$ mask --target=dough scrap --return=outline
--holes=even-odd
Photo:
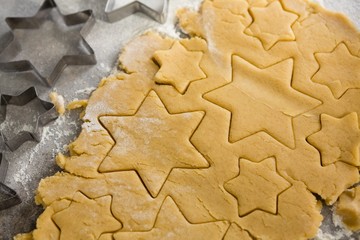
[[[347,227],[353,231],[359,231],[360,229],[360,217],[359,219],[360,213],[360,186],[357,186],[346,191],[339,197],[339,201],[336,205],[336,213],[341,216],[342,219],[344,223]]]
[[[71,219],[73,211],[95,208],[97,199],[112,199],[111,206],[106,205],[107,217],[119,222],[110,228],[98,228],[94,237],[105,240],[125,236],[130,239],[199,234],[193,236],[213,236],[220,239],[248,238],[271,239],[309,239],[315,236],[322,221],[321,204],[312,193],[316,194],[332,205],[345,190],[359,182],[359,170],[356,155],[356,140],[348,141],[359,127],[360,89],[357,78],[360,55],[360,34],[344,16],[329,12],[317,5],[300,0],[204,0],[198,13],[188,9],[178,11],[179,26],[192,38],[174,40],[149,31],[130,42],[119,57],[121,72],[103,79],[90,98],[83,117],[84,123],[80,135],[69,147],[69,156],[59,155],[58,162],[65,172],[41,180],[35,200],[45,208],[32,235],[35,240],[46,239],[76,238],[70,228],[58,227],[59,217]],[[245,159],[259,175],[245,174],[247,169],[240,164]],[[255,185],[252,189],[239,186],[235,179],[240,175],[244,182]],[[268,183],[270,188],[258,193],[256,184]],[[319,141],[316,136],[323,133],[328,137],[327,141]],[[96,219],[87,219],[89,227],[97,224]],[[146,124],[145,118],[150,118],[154,123]],[[176,66],[176,72],[168,71]],[[331,152],[329,161],[327,150]],[[244,198],[252,201],[237,200]]]

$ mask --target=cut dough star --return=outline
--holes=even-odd
[[[173,168],[202,168],[210,166],[207,161],[190,142],[190,138],[196,129],[203,117],[203,112],[194,112],[170,114],[154,91],[151,91],[144,101],[134,116],[105,116],[100,118],[101,122],[113,137],[116,143],[103,162],[98,169],[102,172],[129,170],[136,170],[152,196],[156,197]]]
[[[317,83],[323,84],[328,86],[332,92],[335,98],[339,98],[350,88],[360,88],[360,58],[352,55],[347,47],[343,42],[337,46],[333,52],[329,53],[320,53],[314,54],[318,62],[320,67],[318,72],[313,76],[312,80]]]
[[[224,221],[220,221],[194,224],[189,223],[180,211],[174,201],[169,197],[165,199],[165,200],[156,219],[154,227],[150,231],[136,232],[119,232],[114,235],[115,240],[119,239],[147,239],[151,240],[164,239],[171,240],[192,239],[196,239],[219,240],[223,239],[225,233],[228,227],[228,223]]]
[[[312,98],[297,91],[291,87],[291,82],[293,67],[293,61],[288,59],[264,69],[260,69],[248,62],[238,56],[234,56],[233,61],[233,79],[231,83],[219,88],[204,95],[204,98],[232,112],[229,139],[230,142],[235,142],[258,132],[264,131],[280,142],[290,147],[295,146],[292,124],[292,118],[319,105],[319,101]]]
[[[227,191],[237,198],[238,202],[238,210],[241,217],[250,213],[255,210],[262,210],[273,214],[277,214],[277,198],[279,194],[291,186],[292,185],[279,175],[276,171],[275,158],[269,158],[257,163],[244,159],[240,159],[239,164],[240,172],[238,176],[224,184],[224,186]]]
[[[254,20],[252,24],[244,31],[248,34],[259,38],[263,44],[264,48],[268,50],[279,41],[286,40],[288,41],[295,40],[295,36],[293,32],[291,27],[292,25],[298,17],[298,16],[290,12],[284,11],[279,1],[275,1],[264,8],[254,7],[249,9],[252,15]]]
[[[308,142],[318,149],[320,151],[322,164],[326,166],[333,163],[337,161],[341,161],[355,166],[360,166],[359,152],[360,144],[360,131],[358,121],[358,114],[354,112],[347,115],[342,118],[335,118],[328,115],[322,114],[321,117],[321,130],[308,137]]]
[[[202,70],[199,65],[202,58],[203,53],[200,51],[188,51],[180,42],[176,41],[173,45],[171,49],[165,50],[156,51],[154,55],[154,59],[158,62],[161,67],[155,76],[156,83],[163,84],[170,84],[174,86],[176,90],[182,94],[184,94],[191,82],[202,79],[206,78],[206,74]]]
[[[51,216],[53,220],[61,230],[60,240],[76,239],[81,240],[98,239],[102,233],[109,232],[113,232],[119,230],[123,225],[116,219],[114,217],[111,212],[111,208],[112,196],[106,196],[95,199],[90,199],[78,191],[74,196],[72,201],[69,207]]]

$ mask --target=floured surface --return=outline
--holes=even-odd
[[[334,203],[344,190],[359,182],[358,137],[360,107],[357,102],[360,96],[359,79],[347,79],[348,73],[358,71],[360,44],[359,32],[342,16],[329,13],[317,6],[298,0],[271,1],[216,0],[203,2],[200,13],[185,10],[179,13],[180,27],[195,38],[175,40],[148,33],[130,42],[120,55],[120,65],[125,71],[104,79],[88,101],[82,133],[70,146],[70,156],[58,161],[65,172],[43,180],[38,188],[37,201],[46,207],[32,235],[34,239],[79,239],[77,229],[82,229],[85,239],[160,239],[179,239],[185,236],[210,236],[216,239],[250,238],[273,239],[307,239],[315,236],[322,221],[321,204],[312,193],[316,193],[329,204]],[[353,61],[341,61],[342,69],[331,72],[331,79],[323,77],[338,67],[333,59],[338,53],[337,49],[342,50],[342,56]],[[77,210],[81,218],[72,229],[68,221]],[[279,15],[283,21],[266,21]],[[262,13],[263,18],[253,21],[256,13]],[[320,142],[319,137],[329,139]],[[105,216],[97,216],[101,210]]]

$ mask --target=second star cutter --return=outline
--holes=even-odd
[[[140,12],[152,18],[160,23],[164,23],[167,17],[168,5],[168,0],[153,0],[149,1],[141,0],[108,0],[105,8],[105,12],[108,18],[109,22],[113,22],[118,21],[135,13]]]
[[[32,17],[11,18],[6,18],[6,21],[11,30],[11,31],[8,35],[5,46],[0,46],[0,70],[8,72],[16,72],[33,71],[38,78],[48,86],[53,86],[56,81],[60,76],[60,75],[67,65],[92,65],[96,64],[96,60],[95,53],[91,46],[86,42],[85,38],[88,34],[95,23],[95,19],[91,10],[87,10],[68,15],[64,15],[59,11],[60,15],[63,19],[67,26],[72,26],[80,24],[84,24],[80,32],[80,44],[89,54],[69,55],[63,56],[56,65],[49,76],[43,76],[29,60],[12,61],[8,62],[6,59],[14,57],[21,51],[21,47],[13,32],[16,29],[38,29],[47,13],[43,11],[55,8],[57,9],[57,6],[54,0],[45,0],[36,14]]]
[[[14,96],[10,95],[0,95],[0,124],[6,120],[6,109],[7,105],[13,105],[22,106],[37,98],[39,99],[41,104],[45,111],[37,117],[36,123],[33,131],[23,131],[8,139],[4,135],[1,140],[4,140],[5,145],[12,151],[16,150],[18,148],[27,141],[34,141],[39,142],[41,138],[42,132],[42,128],[48,123],[54,120],[59,116],[53,104],[49,102],[43,100],[39,98],[36,89],[33,87],[31,87],[26,90],[18,95]]]
[[[8,163],[4,156],[3,151],[5,147],[1,133],[0,134],[0,211],[14,206],[21,203],[21,200],[17,193],[12,189],[7,186],[4,182],[5,182],[6,172],[7,174]]]

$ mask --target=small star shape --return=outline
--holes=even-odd
[[[123,225],[112,215],[111,210],[112,196],[106,196],[94,199],[90,199],[80,192],[76,192],[70,205],[65,209],[53,215],[52,218],[61,231],[60,240],[75,239],[79,240],[98,239],[102,233],[109,232],[113,232],[119,230]]]
[[[224,221],[218,221],[203,223],[199,223],[193,224],[188,222],[179,209],[173,200],[169,197],[167,197],[164,202],[160,210],[156,220],[154,226],[150,231],[134,232],[119,232],[114,235],[114,239],[150,239],[148,240],[157,239],[177,240],[186,239],[200,239],[219,240],[223,239],[225,233],[228,228],[228,223]]]
[[[318,62],[320,67],[318,72],[313,76],[312,80],[317,83],[325,85],[329,87],[335,98],[339,98],[350,88],[360,88],[360,58],[352,55],[347,47],[343,42],[337,46],[333,52],[329,53],[319,53],[315,54],[316,59]]]
[[[229,142],[235,142],[259,132],[264,131],[277,140],[287,146],[291,147],[295,146],[294,136],[292,124],[292,118],[315,107],[321,103],[319,101],[297,91],[291,87],[291,82],[293,67],[293,61],[288,59],[264,69],[260,69],[248,62],[238,56],[234,56],[233,61],[233,77],[232,82],[224,86],[204,94],[204,98],[232,112],[229,136]]]
[[[321,115],[321,130],[309,136],[307,140],[311,144],[318,149],[321,155],[321,160],[323,165],[328,165],[340,161],[350,164],[354,166],[360,166],[359,152],[360,146],[360,131],[358,121],[358,114],[354,112],[347,115],[342,118],[335,118],[325,114]]]
[[[173,45],[171,49],[167,50],[156,51],[154,55],[154,59],[158,62],[161,67],[155,76],[156,83],[163,84],[169,84],[175,87],[176,90],[182,94],[184,94],[191,82],[202,79],[206,78],[206,74],[202,70],[200,67],[200,64],[203,54],[201,51],[188,51],[180,42],[176,41]]]
[[[240,159],[239,164],[240,172],[238,176],[225,183],[224,188],[230,193],[238,199],[238,210],[241,217],[250,213],[256,210],[262,210],[273,214],[277,214],[277,196],[291,186],[291,184],[279,175],[276,170],[275,158],[268,158],[258,163],[257,163],[244,159]]]
[[[105,116],[100,118],[100,122],[104,125],[116,143],[99,167],[100,172],[110,172],[117,171],[136,170],[150,193],[153,197],[157,196],[159,192],[173,168],[204,168],[209,166],[207,161],[190,142],[190,138],[196,129],[202,119],[204,114],[201,112],[194,112],[170,114],[165,107],[155,92],[151,91],[135,114],[131,116]]]
[[[254,20],[252,24],[244,31],[248,34],[259,38],[261,41],[265,49],[268,50],[272,47],[279,41],[290,41],[295,40],[295,36],[293,32],[291,27],[298,17],[297,15],[283,10],[283,9],[279,1],[274,1],[265,8],[255,7],[249,9],[252,15]]]

